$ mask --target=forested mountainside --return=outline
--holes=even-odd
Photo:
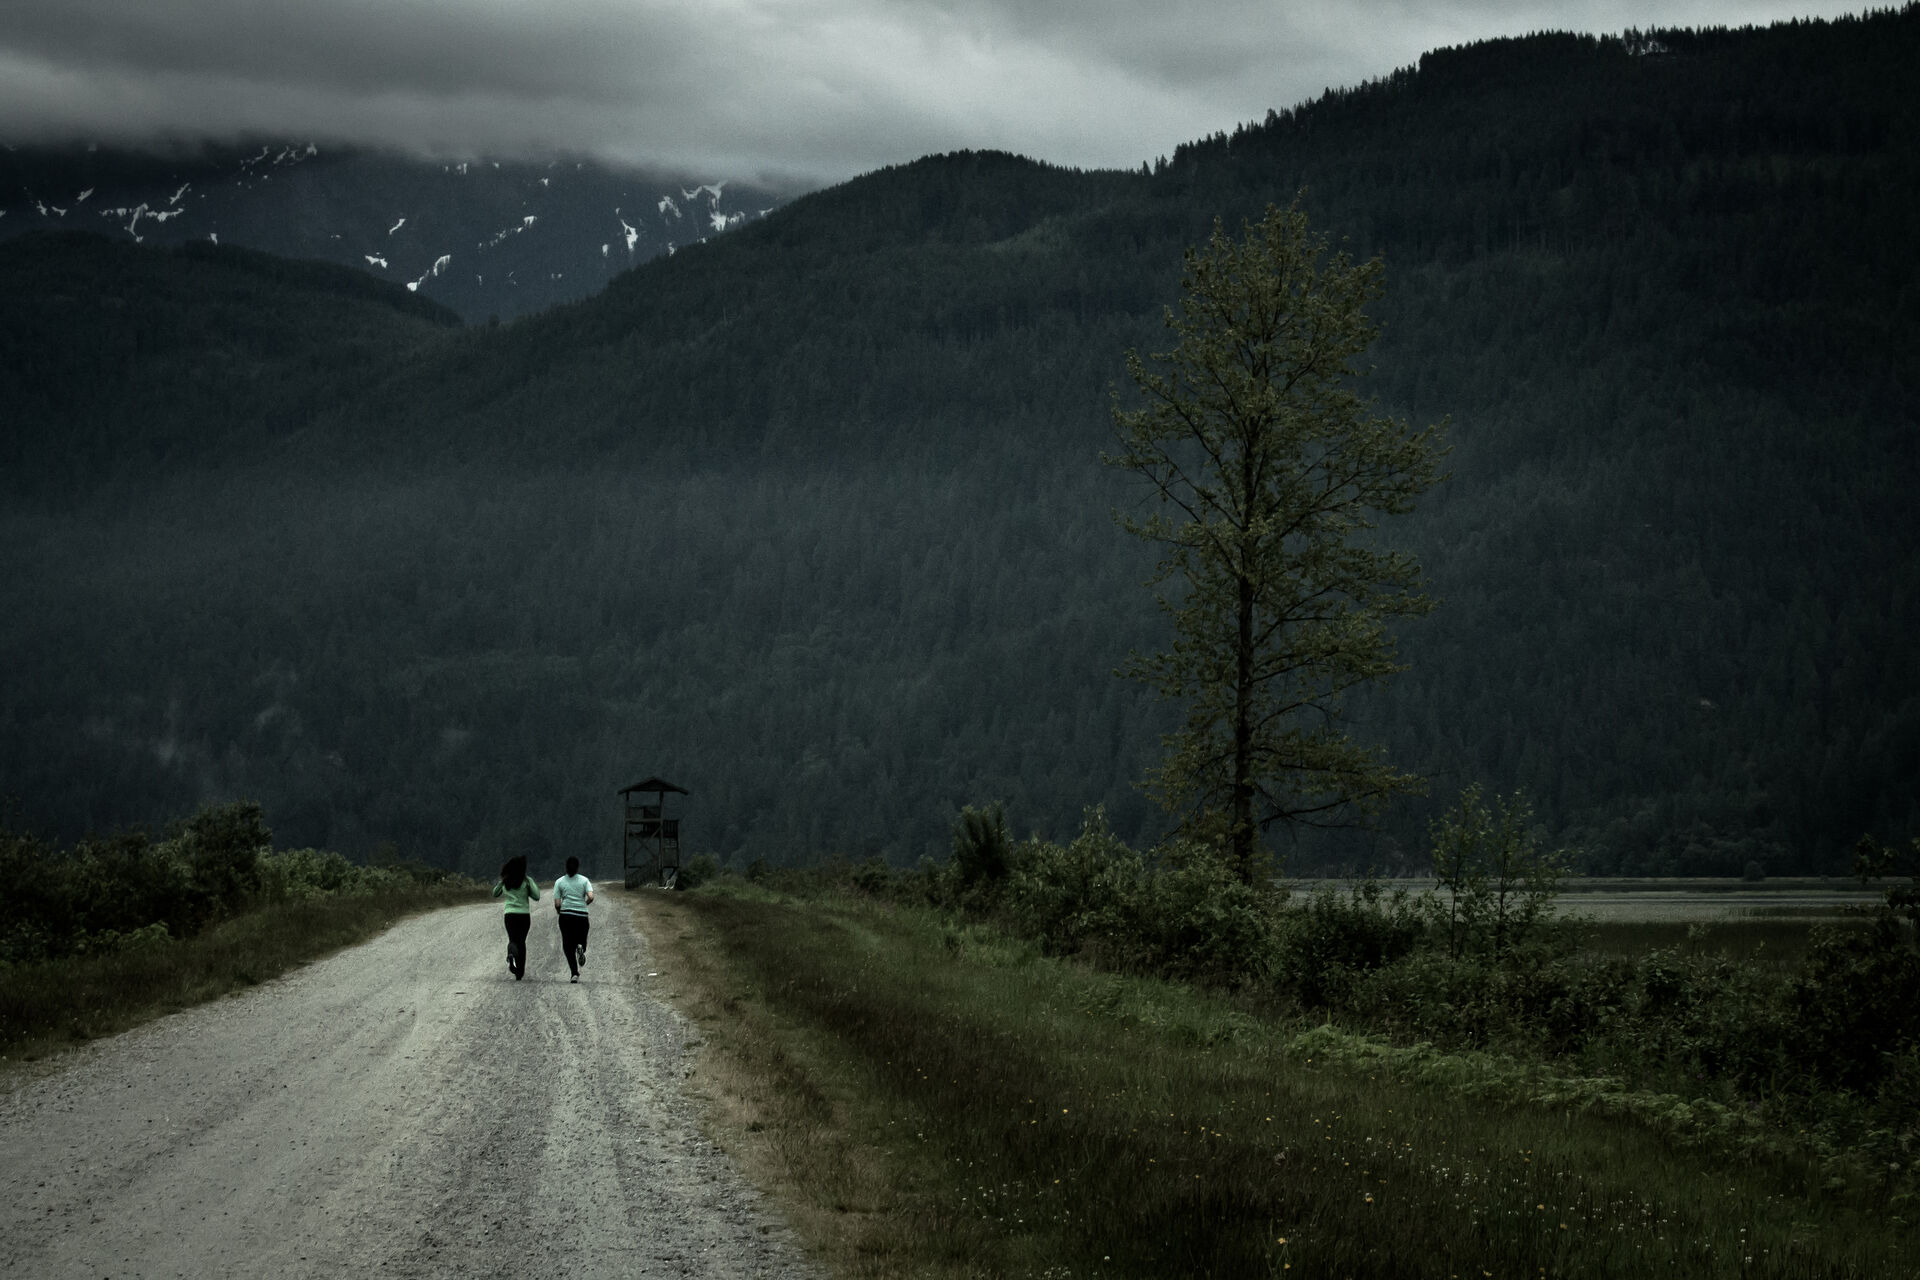
[[[581,157],[540,161],[435,160],[359,148],[256,141],[137,150],[91,145],[0,145],[0,238],[46,231],[90,231],[131,243],[228,245],[346,265],[432,298],[474,322],[513,317],[589,296],[622,270],[759,218],[793,193],[709,175],[696,176],[613,167]]]
[[[1422,423],[1451,416],[1451,479],[1383,534],[1420,551],[1442,607],[1401,634],[1407,673],[1354,707],[1356,725],[1433,787],[1364,836],[1276,841],[1291,869],[1419,863],[1426,816],[1468,782],[1524,791],[1589,871],[1839,871],[1862,830],[1898,837],[1920,828],[1920,342],[1920,261],[1907,230],[1920,188],[1920,130],[1905,79],[1920,53],[1920,8],[1861,19],[1730,32],[1534,37],[1436,52],[1408,70],[1191,145],[1137,173],[1077,173],[993,153],[930,157],[805,197],[719,240],[622,274],[600,295],[504,326],[447,329],[372,294],[338,335],[254,355],[229,401],[234,344],[195,338],[140,361],[62,364],[46,352],[116,349],[112,307],[48,309],[49,277],[95,269],[101,247],[47,238],[0,245],[1,309],[13,414],[0,562],[16,605],[0,621],[0,767],[27,823],[69,832],[173,814],[209,795],[259,798],[282,840],[364,850],[380,839],[473,868],[525,828],[610,867],[618,854],[617,788],[651,772],[685,784],[691,845],[744,859],[939,852],[958,805],[1004,799],[1017,828],[1063,833],[1098,802],[1130,838],[1153,838],[1164,822],[1133,790],[1170,712],[1109,673],[1129,651],[1161,642],[1143,554],[1108,519],[1139,496],[1097,462],[1126,347],[1154,348],[1186,245],[1297,194],[1316,225],[1389,266],[1374,387],[1385,409]],[[197,280],[222,263],[153,253],[136,309],[165,333],[216,333]],[[322,323],[319,281],[286,278],[259,299],[261,333]],[[143,412],[186,393],[201,407],[149,431]]]

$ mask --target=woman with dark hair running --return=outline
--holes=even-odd
[[[571,981],[577,983],[580,969],[584,964],[590,925],[588,906],[594,899],[593,884],[587,877],[579,874],[579,858],[570,856],[566,861],[566,875],[554,881],[553,892],[563,946],[572,976]]]
[[[508,965],[516,980],[522,980],[525,968],[526,942],[531,922],[530,903],[540,898],[539,886],[527,873],[527,859],[523,854],[510,859],[502,866],[499,879],[492,889],[492,897],[504,897],[504,923],[508,938]]]

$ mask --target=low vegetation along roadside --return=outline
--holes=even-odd
[[[1624,1274],[1907,1277],[1916,1272],[1907,1039],[1900,1039],[1913,986],[1899,987],[1913,943],[1901,889],[1881,915],[1829,933],[1779,921],[1798,941],[1790,964],[1732,964],[1708,933],[1629,957],[1585,947],[1577,934],[1481,898],[1467,919],[1373,890],[1266,904],[1209,870],[1199,851],[1148,859],[1116,846],[1095,821],[1074,846],[1011,845],[978,813],[963,817],[950,863],[904,875],[873,865],[751,879],[720,875],[690,894],[637,896],[661,969],[708,1042],[698,1080],[724,1137],[840,1274],[881,1276],[1567,1276]]]
[[[0,1062],[34,1061],[68,1045],[130,1028],[159,1015],[259,983],[331,951],[367,938],[408,914],[477,897],[482,889],[471,880],[385,855],[373,866],[357,865],[335,852],[274,849],[257,805],[240,803],[204,809],[155,840],[145,831],[125,832],[65,849],[29,836],[0,831],[0,878],[12,900],[0,928]]]

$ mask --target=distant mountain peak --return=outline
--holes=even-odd
[[[270,141],[161,154],[88,145],[59,148],[8,146],[0,154],[0,237],[76,225],[140,243],[224,242],[292,257],[329,261],[403,281],[473,320],[494,316],[510,318],[590,295],[625,270],[690,239],[678,226],[697,204],[703,231],[715,235],[764,216],[788,194],[721,179],[617,169],[585,159],[427,161],[376,151],[321,147],[313,142]],[[656,207],[659,220],[629,221],[621,209]]]

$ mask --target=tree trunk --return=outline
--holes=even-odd
[[[1232,854],[1236,868],[1243,882],[1250,884],[1254,881],[1254,861],[1252,728],[1254,640],[1254,584],[1249,577],[1240,576],[1239,583],[1235,718],[1234,727],[1232,812]]]

